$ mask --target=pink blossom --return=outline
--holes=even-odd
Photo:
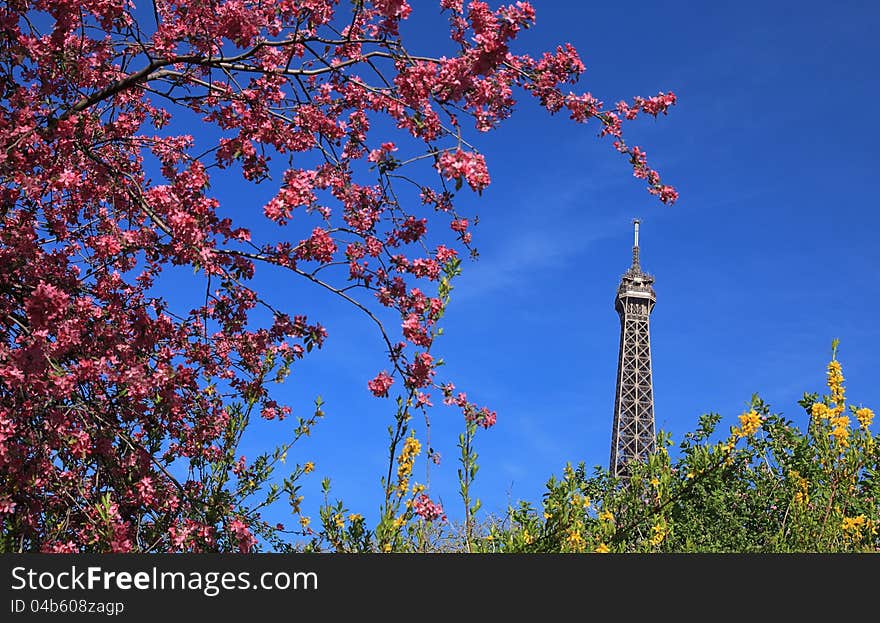
[[[5,495],[0,496],[0,514],[10,514],[14,511],[16,504],[9,496]]]
[[[372,0],[373,5],[379,10],[381,14],[389,18],[400,19],[406,19],[410,14],[412,9],[406,0]]]
[[[455,179],[459,183],[465,180],[474,191],[481,191],[489,186],[490,180],[484,157],[480,154],[457,150],[453,152],[446,151],[439,157],[438,167],[442,175],[449,180]]]
[[[413,511],[418,515],[427,521],[434,521],[438,519],[445,522],[446,518],[442,506],[432,501],[426,494],[422,493],[413,502]]]
[[[487,407],[483,407],[477,412],[476,419],[477,424],[485,429],[487,429],[495,425],[497,418],[495,411],[490,411]]]
[[[233,533],[236,539],[239,552],[244,553],[250,552],[257,541],[246,524],[240,518],[236,518],[229,522],[228,527]]]
[[[331,262],[337,249],[336,244],[327,232],[322,227],[316,227],[309,238],[301,242],[298,248],[297,256],[302,259],[313,260],[325,263]]]
[[[387,161],[391,153],[398,150],[393,142],[385,142],[377,149],[371,150],[368,156],[368,161],[377,163]]]
[[[652,188],[651,192],[658,195],[663,203],[674,203],[678,198],[678,192],[673,187],[666,185],[662,185],[656,188]]]
[[[422,352],[415,355],[412,362],[407,369],[408,376],[407,381],[407,386],[414,388],[426,387],[430,382],[434,374],[434,367],[433,358],[428,352]]]
[[[75,543],[72,541],[61,542],[57,541],[52,541],[43,545],[41,551],[45,553],[56,553],[60,554],[77,553],[78,549]]]
[[[422,321],[418,314],[410,313],[406,318],[402,324],[403,335],[414,344],[427,347],[430,346],[432,340],[423,326]]]
[[[367,384],[370,391],[377,397],[387,397],[389,388],[391,387],[394,381],[392,377],[385,371],[382,371],[373,379]]]
[[[635,97],[635,106],[643,111],[656,117],[659,113],[666,114],[669,107],[675,104],[677,99],[674,93],[670,92],[666,93],[661,92],[656,96],[645,99],[640,97]]]
[[[142,503],[147,505],[151,505],[155,503],[156,490],[153,484],[152,478],[150,476],[146,476],[138,481],[135,486],[137,491],[137,494]]]

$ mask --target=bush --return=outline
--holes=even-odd
[[[672,443],[669,434],[658,434],[658,449],[645,463],[633,464],[629,480],[614,478],[600,467],[588,478],[583,463],[576,468],[566,465],[561,479],[550,478],[540,511],[526,502],[510,509],[507,516],[490,527],[478,546],[481,551],[526,552],[879,552],[880,492],[880,453],[870,428],[874,414],[869,408],[847,404],[841,365],[836,359],[836,341],[827,371],[828,395],[806,394],[800,402],[808,420],[804,432],[794,422],[774,413],[757,395],[726,437],[715,440],[719,414],[702,415],[697,430],[684,436],[679,457],[673,461],[668,450]]]

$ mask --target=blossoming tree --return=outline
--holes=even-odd
[[[0,523],[5,551],[168,551],[252,549],[259,534],[277,545],[278,534],[260,519],[260,508],[286,494],[295,512],[301,500],[296,482],[313,464],[298,465],[256,505],[244,502],[262,484],[295,439],[247,464],[235,450],[250,418],[284,419],[291,409],[276,402],[267,387],[328,336],[321,324],[291,310],[275,309],[251,284],[256,272],[269,265],[331,293],[374,321],[388,351],[388,364],[363,388],[381,398],[398,396],[385,489],[388,509],[405,493],[409,510],[429,521],[444,513],[406,473],[393,480],[390,466],[411,467],[410,411],[429,408],[431,388],[462,410],[470,429],[492,426],[496,415],[435,378],[434,340],[461,254],[470,248],[472,220],[455,209],[456,192],[481,192],[491,181],[485,159],[466,137],[493,129],[514,111],[516,95],[534,96],[549,113],[565,112],[576,123],[592,122],[661,201],[673,202],[677,195],[647,164],[643,150],[625,143],[621,127],[639,115],[658,116],[676,101],[671,92],[608,107],[590,94],[569,90],[585,68],[570,44],[535,58],[513,51],[514,39],[534,22],[534,9],[525,2],[493,9],[481,1],[439,0],[439,10],[457,50],[452,56],[416,56],[404,45],[399,28],[414,8],[405,0],[174,0],[7,0],[0,9],[0,454]],[[192,268],[204,303],[182,313],[158,290],[171,266]],[[263,206],[226,202],[210,185],[216,176],[240,176],[242,184],[276,184]],[[306,434],[322,413],[319,403],[313,416],[299,419],[296,437]],[[446,243],[427,245],[428,229],[447,234]],[[399,326],[379,320],[399,315]]]

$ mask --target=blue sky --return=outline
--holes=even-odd
[[[622,5],[534,0],[538,25],[520,37],[518,50],[537,54],[567,40],[575,45],[588,68],[577,90],[588,90],[607,103],[672,89],[680,99],[667,118],[630,123],[627,142],[643,146],[651,163],[682,195],[671,208],[651,197],[607,140],[597,139],[597,127],[548,116],[523,96],[517,113],[496,132],[474,137],[489,164],[493,185],[479,197],[460,194],[460,204],[481,217],[474,237],[481,259],[465,263],[434,351],[447,361],[438,378],[452,380],[474,400],[498,411],[498,425],[478,437],[480,470],[475,487],[486,512],[501,513],[518,499],[539,500],[547,478],[569,462],[607,466],[611,435],[619,326],[612,299],[621,274],[629,266],[633,217],[641,217],[642,266],[656,276],[657,306],[651,319],[656,423],[678,442],[704,412],[721,412],[726,430],[756,391],[777,411],[801,419],[797,401],[805,391],[821,391],[832,338],[838,338],[850,399],[880,408],[876,355],[880,348],[877,325],[880,216],[876,209],[878,122],[874,106],[880,93],[876,76],[878,7],[875,3],[761,2],[718,3],[633,1]],[[325,348],[300,362],[276,395],[304,415],[316,394],[324,397],[327,417],[290,455],[294,461],[314,460],[317,466],[305,488],[307,510],[318,507],[318,481],[327,475],[350,510],[374,517],[382,497],[380,478],[387,464],[387,431],[394,405],[368,395],[366,381],[386,365],[382,342],[366,318],[313,289],[266,280],[279,304],[321,320],[331,334]],[[440,405],[432,413],[431,444],[444,458],[430,473],[432,496],[441,500],[452,518],[461,518],[456,475],[460,412]],[[418,2],[404,33],[415,53],[438,54],[447,46],[435,2]],[[245,442],[248,457],[283,438],[287,423],[257,423]],[[250,202],[248,188],[228,200]],[[269,518],[288,521],[283,505]],[[424,424],[417,418],[413,421],[424,442]]]

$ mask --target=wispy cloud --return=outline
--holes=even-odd
[[[556,188],[538,187],[504,208],[509,217],[500,227],[495,226],[488,244],[479,244],[480,258],[475,262],[465,262],[463,273],[456,285],[456,302],[463,302],[501,291],[514,289],[534,278],[535,273],[565,266],[574,260],[596,241],[617,235],[630,225],[627,220],[611,213],[601,217],[593,216],[599,211],[585,208],[586,197],[592,197],[600,186],[610,187],[619,183],[619,179],[610,180],[591,177],[569,186],[549,180]]]

